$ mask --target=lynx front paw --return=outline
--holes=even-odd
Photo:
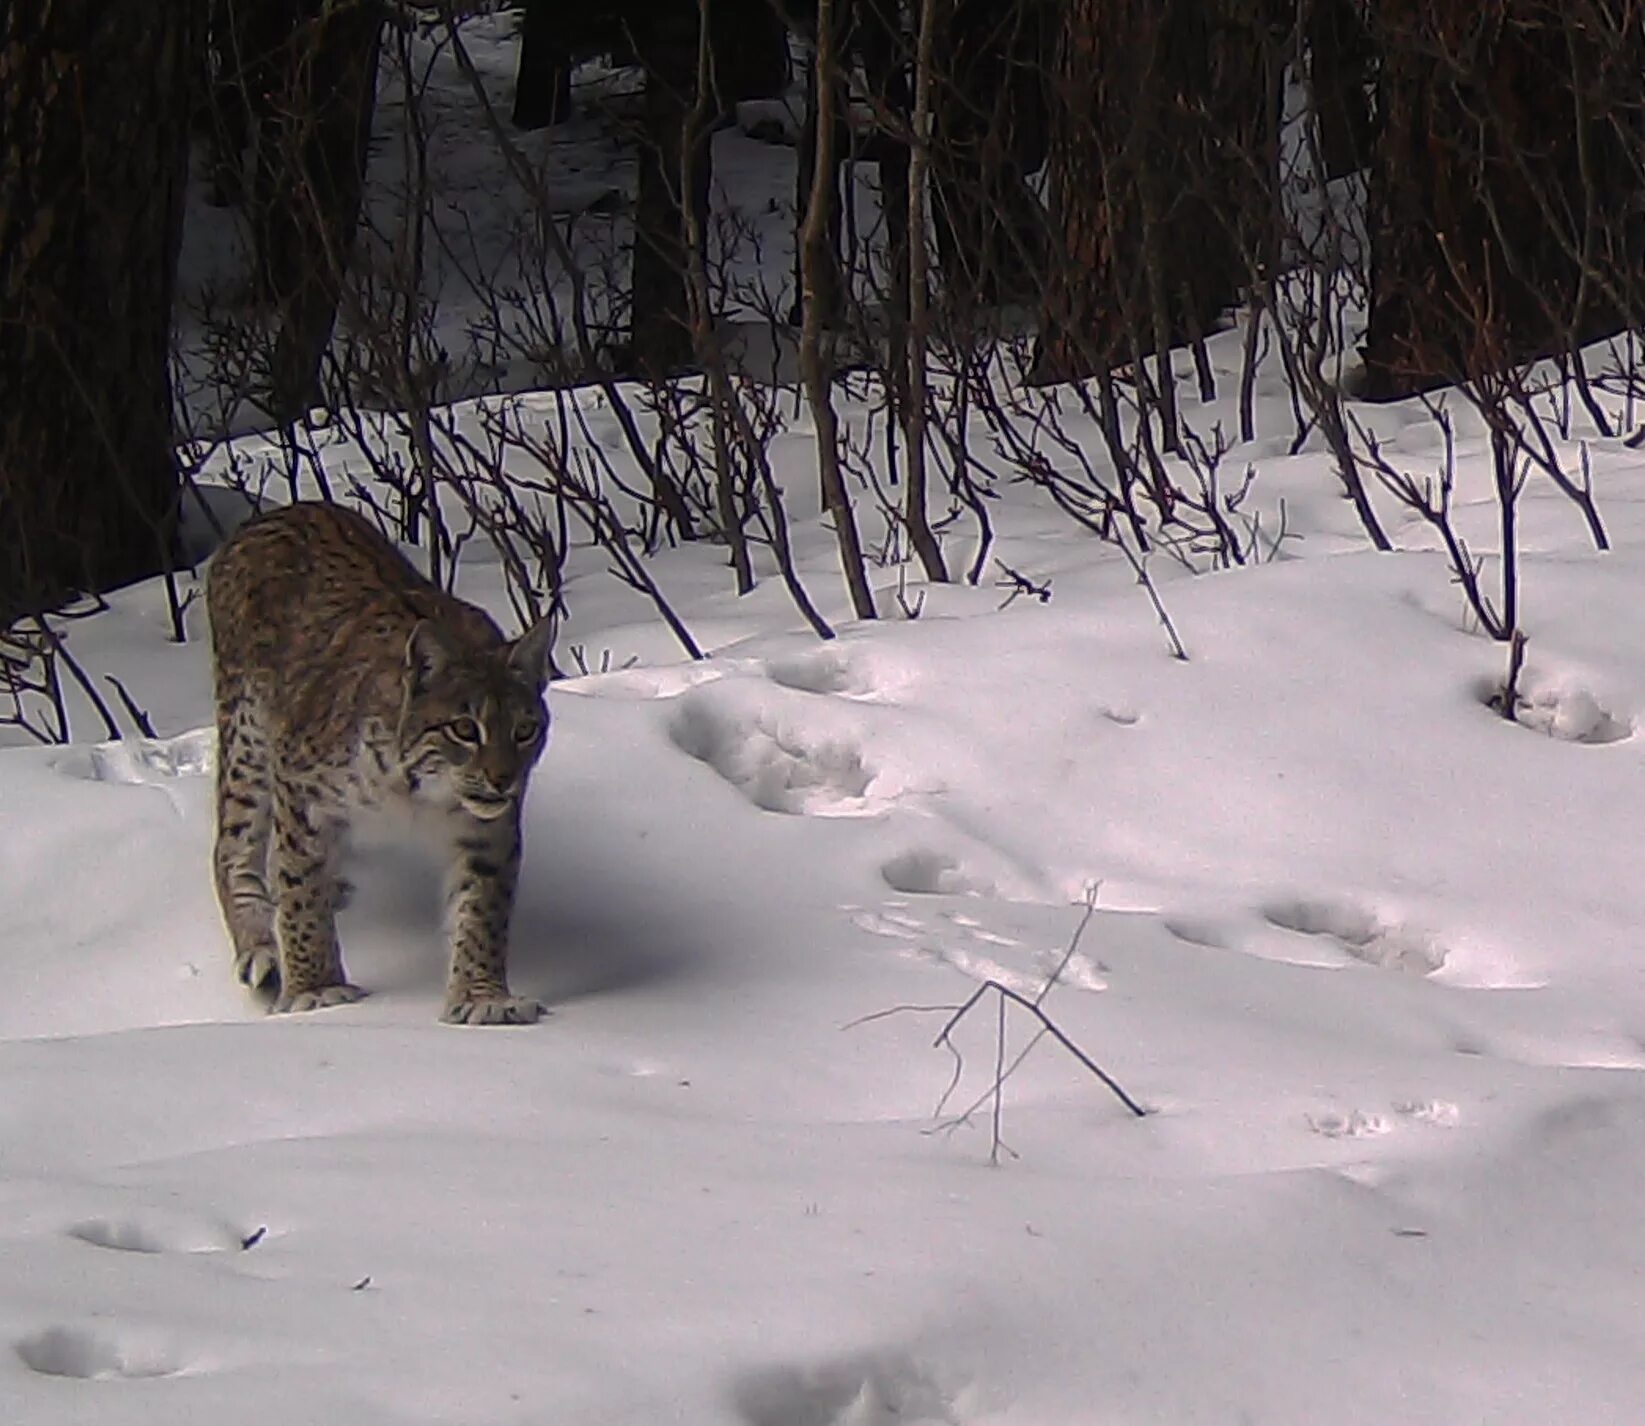
[[[449,1000],[441,1019],[446,1023],[473,1025],[521,1025],[535,1023],[545,1012],[545,1007],[534,998],[475,994]]]
[[[278,954],[273,947],[259,947],[236,955],[235,964],[235,976],[247,989],[255,990],[278,983],[279,974]]]
[[[271,1008],[277,1014],[302,1012],[352,1003],[363,998],[366,992],[353,984],[340,983],[313,989],[280,994],[275,1000]]]

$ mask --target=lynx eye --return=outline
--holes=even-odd
[[[480,741],[480,729],[476,720],[467,716],[461,716],[447,723],[446,730],[449,736],[456,742],[469,745],[477,745]]]
[[[541,721],[534,719],[524,719],[516,724],[514,732],[516,741],[520,744],[526,744],[535,740],[541,729]]]

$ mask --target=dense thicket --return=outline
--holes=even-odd
[[[1202,395],[1217,386],[1204,338],[1237,319],[1246,332],[1246,374],[1272,344],[1294,389],[1299,442],[1321,434],[1375,544],[1386,544],[1362,487],[1374,459],[1343,414],[1344,391],[1390,397],[1501,372],[1639,324],[1645,255],[1645,0],[1303,0],[625,0],[523,4],[516,85],[502,115],[463,38],[488,15],[367,0],[186,0],[154,6],[13,0],[0,17],[0,610],[7,621],[82,588],[103,588],[166,564],[177,497],[167,350],[191,112],[216,201],[237,206],[250,257],[239,298],[208,311],[207,383],[284,429],[294,490],[307,412],[374,401],[404,414],[415,468],[379,473],[404,493],[406,534],[437,520],[435,404],[528,364],[543,383],[602,382],[653,504],[633,522],[585,491],[604,539],[632,535],[639,548],[712,530],[729,543],[740,590],[753,582],[748,540],[784,541],[782,511],[763,453],[778,418],[721,342],[720,318],[766,305],[775,348],[797,344],[819,430],[835,432],[830,393],[846,369],[878,374],[888,492],[842,433],[820,456],[828,505],[844,534],[851,501],[873,497],[894,514],[930,578],[948,574],[924,507],[928,494],[987,523],[963,420],[973,400],[992,410],[1012,342],[1040,383],[1092,379],[1118,486],[1079,505],[1105,532],[1121,514],[1139,544],[1152,538],[1134,492],[1151,489],[1168,522],[1181,518],[1165,459],[1194,455],[1178,421],[1170,348],[1190,346]],[[794,153],[793,277],[786,295],[737,289],[751,240],[713,203],[715,137],[744,100],[804,94]],[[547,182],[535,130],[585,117],[573,68],[595,54],[626,67],[639,93],[602,98],[597,122],[632,154],[634,176],[598,240]],[[512,252],[461,248],[485,223],[451,218],[463,176],[432,168],[443,115],[464,104],[495,142],[510,191],[484,197],[515,223]],[[363,199],[379,93],[392,97],[397,147],[375,209]],[[639,377],[663,431],[648,447],[613,380]],[[459,352],[435,314],[445,283],[477,312]],[[675,377],[706,373],[688,400]],[[706,446],[691,413],[711,412]]]
[[[1392,397],[1499,372],[1528,359],[1572,350],[1636,321],[1645,228],[1641,166],[1645,113],[1645,6],[1592,0],[1433,4],[1428,0],[1379,0],[1372,15],[1371,42],[1380,60],[1377,87],[1380,122],[1371,177],[1372,300],[1366,353],[1369,392]]]

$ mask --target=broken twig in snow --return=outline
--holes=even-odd
[[[1002,1138],[1004,1085],[1046,1035],[1062,1046],[1079,1064],[1111,1090],[1133,1115],[1146,1118],[1148,1111],[1050,1018],[1042,1004],[1068,968],[1096,909],[1096,887],[1087,894],[1082,917],[1062,957],[1033,998],[992,978],[982,981],[963,1002],[956,1004],[894,1006],[859,1018],[842,1027],[848,1029],[903,1013],[948,1013],[948,1018],[932,1045],[948,1049],[954,1058],[954,1073],[936,1106],[934,1131],[949,1132],[968,1123],[985,1104],[991,1107],[990,1164],[997,1164],[1001,1151],[1015,1155]],[[997,997],[995,1072],[988,1088],[961,1113],[943,1120],[943,1110],[959,1084],[964,1069],[963,1055],[951,1037],[965,1017],[992,991]],[[1007,1062],[1007,1011],[1012,1004],[1027,1012],[1039,1026],[1026,1046]]]

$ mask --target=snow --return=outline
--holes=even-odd
[[[1645,1263],[1634,1217],[1645,1152],[1645,1014],[1635,836],[1645,779],[1632,731],[1645,697],[1640,464],[1613,462],[1601,491],[1616,550],[1592,555],[1575,513],[1540,486],[1528,492],[1526,720],[1514,727],[1486,707],[1502,651],[1466,627],[1440,555],[1417,548],[1382,557],[1332,537],[1341,509],[1312,459],[1261,464],[1304,538],[1279,562],[1199,575],[1152,567],[1191,658],[1177,661],[1124,562],[1020,491],[1000,504],[1001,558],[1054,583],[1049,604],[985,589],[929,588],[922,617],[851,625],[818,643],[770,584],[738,605],[711,550],[670,554],[688,624],[713,633],[710,660],[684,663],[623,607],[578,635],[615,668],[555,685],[553,742],[531,795],[514,979],[555,1011],[534,1029],[469,1031],[436,1024],[443,968],[426,865],[415,849],[368,842],[342,929],[352,974],[373,993],[358,1006],[269,1020],[234,985],[205,870],[211,829],[205,645],[167,645],[162,591],[139,586],[70,635],[88,666],[116,669],[155,718],[160,740],[6,751],[0,761],[0,894],[9,910],[0,967],[0,1232],[9,1269],[0,1296],[0,1401],[12,1421],[871,1423],[1628,1421],[1645,1383],[1637,1342]],[[1001,1163],[988,1164],[997,1003],[989,991],[955,1031],[962,1073],[933,1042],[950,1010],[989,980],[1034,999],[1050,1017],[1150,1112],[1139,1120],[1055,1042],[1041,1041],[1004,1088]],[[805,577],[838,618],[826,530],[808,524]],[[464,587],[507,617],[496,565],[477,563]],[[569,587],[575,617],[599,604],[593,558]],[[1034,1025],[1014,1007],[1007,1053],[1026,1047]]]
[[[746,1426],[1449,1425],[1634,1422],[1645,1394],[1645,1251],[1637,1211],[1645,1163],[1645,882],[1635,882],[1645,772],[1636,731],[1645,708],[1645,459],[1581,428],[1614,547],[1596,555],[1576,508],[1536,478],[1522,500],[1527,705],[1517,726],[1490,710],[1505,655],[1469,624],[1433,532],[1378,495],[1397,553],[1372,554],[1316,443],[1290,454],[1290,411],[1270,361],[1260,392],[1254,500],[1271,532],[1283,500],[1290,538],[1271,562],[1197,574],[1158,558],[1149,569],[1190,657],[1178,661],[1129,565],[1025,485],[999,488],[996,555],[1053,592],[1045,604],[995,587],[929,587],[891,562],[872,569],[883,621],[850,621],[803,418],[772,446],[807,586],[841,636],[816,641],[771,573],[738,600],[718,546],[666,550],[650,568],[711,658],[688,662],[647,603],[580,546],[568,565],[569,647],[594,671],[553,685],[553,739],[531,790],[512,974],[553,1013],[535,1028],[441,1026],[442,954],[426,855],[379,829],[361,842],[341,934],[360,1004],[270,1019],[236,985],[209,883],[212,734],[202,605],[189,606],[190,642],[171,644],[164,591],[139,585],[67,633],[85,667],[125,683],[159,734],[109,745],[84,715],[72,746],[0,751],[0,1421],[78,1423],[742,1423]],[[1495,532],[1485,434],[1455,405],[1459,525],[1486,556]],[[992,1103],[1001,1004],[1012,1057],[1029,1047],[1037,1023],[989,983],[1032,1002],[1148,1111],[1139,1119],[1054,1039],[1029,1052]],[[1355,411],[1417,475],[1439,458],[1438,430],[1417,404]],[[1214,341],[1222,403],[1184,407],[1200,430],[1230,429],[1239,333]],[[460,589],[513,625],[499,566],[471,544]],[[320,432],[319,451],[341,490],[366,467],[347,436]],[[274,449],[254,434],[219,454],[207,480]],[[600,396],[522,396],[523,411],[575,400],[600,430]],[[972,558],[963,519],[947,538],[956,566]],[[1071,416],[1068,429],[1100,464],[1095,429]],[[917,620],[897,616],[896,591],[924,596]],[[843,419],[860,437],[868,408],[842,398]]]

